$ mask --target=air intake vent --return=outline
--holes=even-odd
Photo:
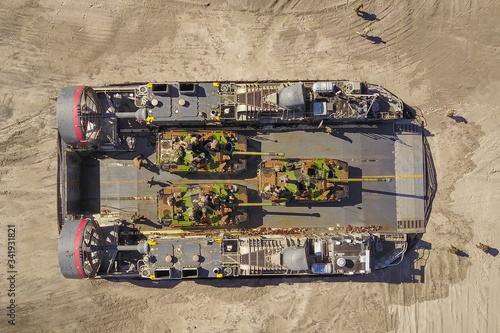
[[[398,221],[398,232],[407,233],[421,233],[425,232],[425,222],[422,220],[405,220],[401,221]]]
[[[421,126],[411,123],[409,124],[396,124],[395,127],[395,132],[398,133],[421,133]]]

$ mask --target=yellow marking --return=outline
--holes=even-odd
[[[149,180],[128,180],[130,181],[125,180],[123,181],[102,181],[98,183],[102,184],[119,183],[145,183]],[[80,184],[80,182],[78,181],[68,181],[67,180],[66,185],[71,184]]]
[[[224,275],[220,273],[215,276],[218,278],[222,278],[223,276]]]
[[[362,178],[343,178],[335,179],[332,181],[337,182],[352,182],[361,181],[359,182],[366,181],[380,181],[384,180],[384,179],[388,181],[388,178],[421,178],[424,176],[422,175],[402,175],[400,176],[362,176]]]
[[[424,176],[422,175],[391,175],[387,176],[362,176],[362,178],[421,178]]]
[[[150,275],[150,279],[155,279],[155,275]]]
[[[214,82],[213,85],[215,87],[219,87],[219,83],[218,82]]]
[[[122,181],[103,181],[99,182],[102,184],[109,183],[143,183],[149,181],[147,180],[126,180]]]
[[[423,175],[390,175],[388,176],[363,176],[360,178],[348,178],[351,180],[362,180],[366,178],[370,179],[371,178],[423,178]],[[121,181],[101,181],[100,184],[121,183],[145,183],[149,181],[150,180],[123,180]],[[78,184],[81,182],[75,181],[66,181],[65,183],[66,185],[71,184]],[[243,180],[247,181],[256,181],[257,177],[253,178],[249,178]],[[228,185],[230,182],[230,180],[228,180]],[[345,179],[338,179],[341,180],[347,180]],[[129,165],[132,166],[134,165]]]
[[[147,117],[146,121],[149,122],[150,122],[154,121],[154,117],[150,116],[148,117]]]
[[[156,241],[150,241],[152,240],[148,241],[148,244],[152,246],[157,244]]]
[[[222,241],[222,239],[215,239],[216,244],[217,243],[221,243]]]
[[[129,200],[133,201],[144,200],[157,200],[157,197],[104,197],[100,199],[103,201],[111,201],[115,200],[122,201]]]
[[[190,234],[191,232],[184,230],[180,229],[178,230],[162,230],[140,231],[145,235],[168,235],[173,234],[171,235],[178,234]]]
[[[149,88],[153,87],[152,86],[152,83],[148,83],[147,86]]]

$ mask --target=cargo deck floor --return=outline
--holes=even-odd
[[[100,209],[128,220],[136,211],[147,218],[144,228],[162,228],[157,222],[156,196],[161,187],[158,185],[149,186],[147,182],[154,176],[154,180],[166,185],[173,183],[179,184],[219,182],[229,182],[245,185],[250,189],[249,202],[260,202],[257,192],[257,166],[261,159],[255,156],[248,156],[248,170],[232,178],[198,175],[185,178],[159,170],[154,166],[138,170],[133,164],[133,158],[141,153],[153,162],[155,158],[152,137],[145,134],[138,134],[136,152],[116,153],[114,157],[100,160],[98,168],[99,180],[99,197],[87,199],[100,201]],[[344,160],[349,164],[349,178],[357,178],[369,176],[391,176],[395,174],[395,153],[397,144],[403,144],[396,137],[393,123],[388,122],[375,127],[369,126],[336,127],[336,131],[331,135],[318,131],[295,131],[273,132],[250,137],[248,151],[261,151],[284,152],[287,158],[307,158],[320,157]],[[396,192],[397,180],[391,179],[390,181],[370,182],[349,182],[349,198],[335,203],[293,203],[286,206],[248,208],[249,221],[241,227],[301,228],[299,227],[316,228],[358,226],[382,226],[381,232],[397,232],[397,196],[408,196]],[[423,201],[423,197],[418,192],[414,200]],[[424,168],[420,165],[417,170]]]

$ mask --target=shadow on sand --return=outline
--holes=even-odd
[[[380,21],[379,17],[378,19],[376,15],[377,14],[371,14],[367,12],[361,10],[358,12],[358,16],[362,18],[367,21]]]
[[[494,248],[490,247],[489,254],[493,256],[494,257],[498,256],[499,252],[500,251],[496,248]]]
[[[450,118],[454,120],[458,123],[461,123],[468,124],[468,122],[464,117],[460,116],[450,116]]]
[[[366,36],[365,38],[370,41],[373,43],[371,44],[386,44],[386,40],[385,42],[381,37],[375,36]]]

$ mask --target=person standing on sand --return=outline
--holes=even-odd
[[[452,245],[450,245],[449,252],[456,255],[459,253],[459,250],[455,247]]]
[[[490,247],[488,245],[481,243],[479,243],[479,244],[475,246],[480,249],[487,254],[489,254],[490,250]]]
[[[360,13],[360,12],[363,7],[363,3],[361,3],[357,5],[354,9],[355,12],[359,17]]]
[[[369,26],[365,27],[362,33],[358,32],[355,32],[362,37],[366,38],[367,36],[368,38],[368,33],[371,32],[372,29]]]

